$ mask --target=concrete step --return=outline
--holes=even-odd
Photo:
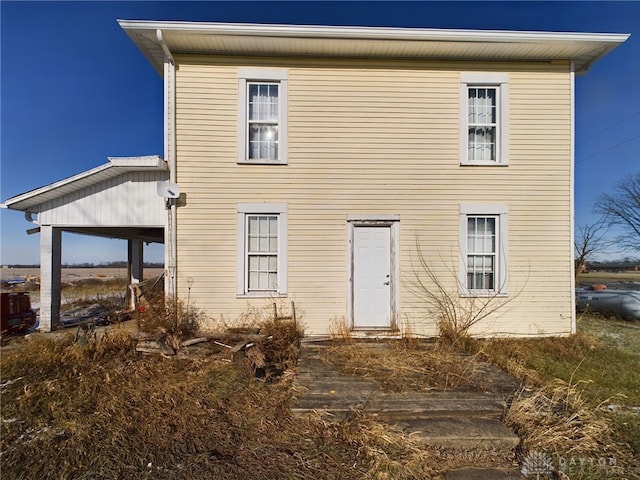
[[[307,381],[301,380],[298,376],[298,380],[297,384],[305,388],[309,394],[330,393],[342,393],[356,390],[371,393],[379,391],[380,387],[376,384],[372,382],[361,381],[341,378],[325,378]]]
[[[451,449],[490,449],[511,450],[519,444],[519,437],[498,420],[490,418],[474,417],[440,417],[425,419],[410,419],[393,423],[400,428],[415,441],[421,444]]]
[[[501,398],[494,395],[489,395],[467,392],[433,392],[427,393],[411,392],[401,394],[387,393],[378,393],[372,400],[368,409],[378,417],[387,421],[406,419],[416,419],[449,416],[467,417],[476,416],[498,418],[502,416],[506,405]]]
[[[464,417],[479,416],[487,418],[500,418],[505,408],[505,402],[500,398],[493,395],[489,395],[466,392],[440,392],[422,393],[418,392],[396,393],[384,393],[371,389],[367,384],[354,389],[352,384],[347,383],[343,385],[330,382],[321,382],[310,385],[309,390],[299,398],[293,409],[298,413],[316,410],[325,410],[331,413],[350,411],[354,405],[354,401],[369,414],[388,422],[405,419],[414,419],[456,416]]]
[[[382,391],[381,385],[367,378],[343,374],[335,367],[323,363],[319,357],[323,347],[310,348],[304,347],[302,351],[297,370],[297,383],[301,392],[292,410],[294,414],[303,415],[315,411],[325,415],[328,420],[338,421],[346,418],[356,410],[361,411],[381,421],[397,426],[420,443],[450,449],[488,449],[511,450],[519,444],[519,438],[500,421],[505,408],[505,396],[500,388],[493,388],[491,393],[468,391],[422,392],[391,393]],[[467,478],[488,479],[519,478],[512,473],[507,468],[493,471],[473,469],[451,472],[451,479],[462,480]],[[505,392],[511,389],[511,382],[487,368],[486,375],[495,380],[496,386],[506,385]],[[469,477],[455,477],[464,474],[473,475]]]
[[[516,469],[503,469],[481,468],[465,468],[461,469],[458,469],[448,472],[445,477],[446,480],[518,480],[526,478]]]

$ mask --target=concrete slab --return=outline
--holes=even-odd
[[[417,393],[413,392],[403,393],[381,393],[364,386],[354,390],[350,384],[326,382],[309,386],[307,391],[299,398],[294,408],[296,411],[321,409],[330,410],[349,410],[352,403],[365,403],[365,411],[383,421],[394,421],[404,419],[412,419],[457,416],[481,416],[487,418],[500,418],[505,408],[504,402],[499,398],[486,395],[468,393],[461,395],[451,392]]]
[[[368,409],[381,418],[399,419],[404,418],[427,418],[447,416],[478,416],[498,418],[502,416],[506,405],[502,398],[492,395],[480,394],[469,392],[429,392],[423,393],[413,392],[399,394],[381,393],[375,395]]]
[[[416,441],[428,445],[454,449],[504,449],[509,450],[515,448],[519,443],[519,438],[499,420],[479,417],[436,417],[438,418],[412,419],[393,422]]]

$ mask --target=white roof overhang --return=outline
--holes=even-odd
[[[146,171],[167,171],[167,163],[159,156],[142,156],[138,157],[108,157],[109,162],[100,166],[40,188],[35,189],[8,199],[2,204],[7,208],[27,212],[38,213],[40,205],[50,201],[129,172]]]
[[[198,54],[250,56],[323,57],[374,58],[460,61],[535,62],[572,61],[576,72],[585,73],[593,63],[628,38],[629,34],[577,33],[407,28],[241,24],[199,22],[140,21],[119,20],[120,25],[161,75],[163,75],[163,65],[167,54]]]

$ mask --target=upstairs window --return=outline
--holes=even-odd
[[[478,73],[474,74],[461,74],[461,124],[460,133],[461,143],[460,147],[461,165],[507,165],[508,161],[508,83],[506,74],[489,74]]]
[[[248,125],[247,134],[247,148],[246,157],[248,161],[275,161],[279,158],[278,151],[279,103],[279,83],[267,83],[247,82],[248,107],[247,120]]]
[[[468,94],[468,153],[467,158],[469,162],[493,162],[497,161],[497,146],[496,141],[499,137],[498,132],[497,109],[497,87],[473,87],[471,86],[467,88]]]
[[[287,164],[287,71],[279,69],[243,69],[239,69],[239,101],[238,116],[239,122],[238,129],[239,133],[238,146],[238,163],[273,164]]]

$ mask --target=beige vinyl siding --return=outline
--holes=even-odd
[[[288,295],[284,302],[295,301],[309,334],[328,333],[331,323],[347,318],[348,272],[346,219],[349,214],[400,215],[401,314],[398,323],[418,334],[434,334],[435,321],[425,313],[423,304],[412,292],[417,237],[427,259],[455,293],[458,267],[459,204],[503,204],[508,206],[508,243],[509,293],[515,299],[499,314],[478,325],[476,332],[529,335],[570,332],[571,322],[571,242],[570,233],[571,78],[567,65],[485,65],[441,63],[318,60],[232,59],[179,56],[177,74],[177,180],[186,196],[186,206],[178,208],[178,295],[186,297],[186,277],[194,278],[189,301],[216,319],[234,320],[248,309],[249,299],[235,297],[237,204],[241,202],[286,202],[288,206]],[[237,136],[238,67],[288,67],[288,165],[237,165]],[[459,166],[459,85],[460,71],[509,71],[509,167]],[[270,299],[250,299],[251,306],[269,305]]]

